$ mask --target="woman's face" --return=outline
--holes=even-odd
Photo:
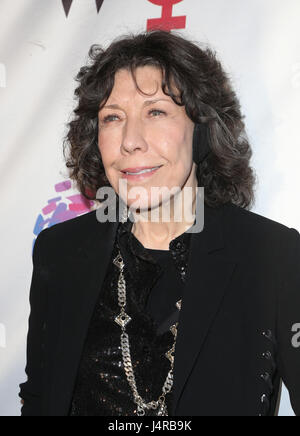
[[[126,202],[129,206],[138,199],[140,209],[154,208],[173,197],[162,194],[158,198],[151,194],[151,187],[166,188],[176,194],[185,186],[194,186],[196,178],[195,173],[195,166],[192,159],[192,143],[194,124],[188,117],[183,106],[179,106],[174,103],[171,97],[166,96],[161,89],[162,75],[160,69],[151,66],[137,67],[136,78],[140,89],[151,96],[143,95],[136,87],[130,72],[124,69],[118,71],[115,76],[115,82],[110,96],[105,105],[99,112],[99,133],[98,140],[99,148],[107,178],[117,194],[126,201],[119,189],[119,179],[126,180],[128,195],[132,187],[141,187],[145,188],[144,194],[135,196],[131,198],[127,195]],[[136,176],[126,177],[122,171],[129,168],[134,169],[141,167],[155,168],[153,167],[161,167],[155,171]]]

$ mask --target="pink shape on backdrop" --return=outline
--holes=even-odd
[[[61,192],[71,189],[71,181],[69,180],[65,181],[59,183],[55,185],[55,191],[57,192]]]

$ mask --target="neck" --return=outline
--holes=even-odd
[[[191,190],[187,190],[183,189],[166,203],[162,202],[155,211],[155,221],[151,220],[151,210],[143,211],[139,213],[133,212],[134,222],[131,230],[134,235],[141,243],[146,248],[164,250],[169,250],[169,246],[170,242],[190,228],[194,223],[196,209],[197,187],[196,181]],[[166,220],[166,216],[171,219]],[[181,217],[180,221],[177,217]]]

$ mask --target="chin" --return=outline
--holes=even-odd
[[[138,213],[142,213],[158,208],[158,207],[160,203],[156,201],[154,204],[150,204],[152,203],[150,201],[146,201],[130,200],[132,201],[128,201],[128,205],[135,213],[135,211]]]

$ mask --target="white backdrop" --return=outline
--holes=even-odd
[[[149,19],[161,17],[162,8],[159,4],[174,3],[172,13],[174,17],[181,16],[179,20],[180,32],[196,41],[205,42],[215,48],[225,68],[230,75],[241,102],[248,133],[254,152],[252,162],[259,180],[253,211],[300,230],[299,183],[300,146],[298,115],[300,111],[300,0],[157,0],[104,0],[102,5],[100,0],[0,0],[0,200],[2,209],[0,235],[0,415],[20,415],[19,383],[26,380],[24,369],[29,308],[28,296],[32,271],[32,243],[42,228],[87,212],[88,207],[69,183],[62,156],[62,139],[73,106],[74,76],[85,62],[90,44],[97,43],[107,46],[114,37],[127,32],[145,30]],[[293,415],[286,389],[284,390],[280,411],[280,415]]]

